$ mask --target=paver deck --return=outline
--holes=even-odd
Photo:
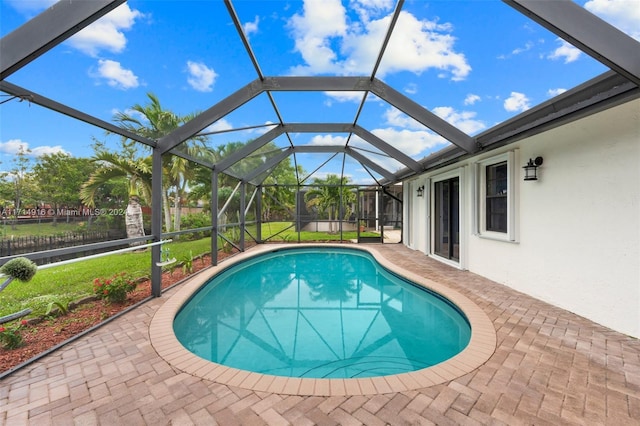
[[[497,332],[497,349],[486,363],[469,373],[448,382],[415,390],[374,395],[335,396],[300,396],[255,391],[218,383],[178,371],[158,355],[150,343],[149,326],[155,313],[176,289],[172,289],[161,298],[153,300],[0,381],[0,425],[88,425],[189,424],[218,425],[461,425],[503,424],[508,425],[595,425],[599,424],[640,425],[640,341],[608,329],[583,318],[468,272],[456,270],[396,243],[375,246],[388,260],[408,270],[458,291],[477,304],[490,318]]]

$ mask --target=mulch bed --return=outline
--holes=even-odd
[[[21,347],[10,350],[0,348],[0,375],[88,329],[102,323],[108,318],[145,299],[151,295],[151,285],[150,280],[146,280],[137,286],[124,303],[120,304],[109,304],[91,297],[78,302],[77,306],[65,315],[41,320],[29,320],[30,324],[22,328],[24,343]],[[181,267],[177,267],[171,272],[163,272],[162,289],[167,288],[188,277],[183,272]],[[193,261],[193,274],[211,265],[209,254]],[[218,252],[218,262],[236,253]],[[248,243],[247,248],[253,245]]]
[[[104,321],[108,318],[143,300],[151,295],[151,284],[149,279],[138,284],[136,288],[128,297],[126,301],[120,304],[108,304],[101,300],[90,297],[78,302],[77,306],[64,315],[45,319],[33,319],[21,329],[24,343],[21,347],[9,350],[0,347],[0,374],[4,373],[82,332]],[[163,272],[162,287],[164,289],[188,277],[183,272],[181,267],[177,267],[171,272]],[[210,265],[210,256],[208,255],[193,261],[193,274]],[[220,260],[228,255],[220,252],[218,259]]]

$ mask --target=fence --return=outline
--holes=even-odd
[[[51,250],[111,240],[126,238],[126,232],[123,230],[108,230],[103,231],[69,232],[45,236],[26,236],[0,239],[0,257],[25,254],[40,251]]]

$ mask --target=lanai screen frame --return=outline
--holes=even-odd
[[[274,135],[286,135],[291,146],[277,157],[277,161],[300,152],[337,152],[350,156],[383,177],[375,183],[383,188],[420,174],[502,146],[640,97],[640,43],[571,1],[502,0],[504,2],[610,68],[611,70],[474,137],[469,136],[376,78],[375,75],[404,2],[398,3],[371,75],[362,77],[268,77],[263,74],[230,0],[224,2],[256,71],[257,79],[166,136],[157,140],[148,139],[6,81],[10,75],[126,1],[122,0],[86,0],[56,4],[0,40],[0,91],[151,147],[152,151],[152,205],[162,205],[162,155],[168,154],[176,155],[210,169],[212,182],[212,235],[217,237],[217,178],[219,173],[232,174],[228,169],[241,155],[233,155],[216,164],[207,163],[180,151],[181,144],[244,103],[261,93],[266,93],[280,121],[274,128],[245,147],[246,154],[269,142]],[[415,161],[358,125],[358,116],[369,92],[374,94],[448,140],[452,145],[419,161]],[[351,123],[285,123],[272,96],[273,91],[365,91],[358,113]],[[359,136],[402,163],[406,168],[391,173],[347,146],[307,147],[295,146],[288,135],[293,131],[342,132]],[[90,248],[106,248],[126,243],[151,240],[156,243],[173,234],[162,234],[162,209],[152,209],[151,236],[95,244]],[[152,296],[161,296],[160,246],[152,246]],[[250,182],[247,176],[233,176],[241,181],[241,211],[244,207],[247,183],[260,186],[261,182]],[[86,251],[87,245],[54,251],[56,255]],[[32,259],[51,256],[51,252],[32,254]],[[212,253],[217,252],[217,238],[212,238]],[[272,164],[265,164],[264,172],[277,164],[275,158]]]

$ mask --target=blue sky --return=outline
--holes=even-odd
[[[158,96],[164,108],[182,115],[205,110],[258,77],[222,1],[130,1],[7,78],[10,82],[110,122],[115,113],[146,102],[148,91]],[[479,133],[607,70],[603,66],[500,1],[408,1],[405,5],[376,77],[472,136]],[[237,0],[233,3],[264,76],[304,75],[334,75],[369,76],[396,3],[391,0],[251,1]],[[15,153],[21,147],[30,149],[32,157],[60,150],[75,156],[91,156],[94,138],[116,147],[117,137],[104,135],[104,131],[27,103],[14,100],[0,104],[0,170],[10,170]],[[447,142],[373,95],[369,95],[357,123],[417,160],[446,146]],[[285,122],[354,122],[362,93],[279,93],[272,94]],[[634,37],[640,40],[640,8],[637,0],[580,0],[579,4]],[[266,95],[262,95],[212,125],[209,130],[224,130],[277,122],[277,117]],[[0,5],[0,29],[3,37],[54,2],[47,0],[1,0]],[[347,134],[292,134],[295,144],[344,143]],[[228,132],[211,138],[210,145],[255,138],[265,129]],[[325,154],[298,156],[298,162],[309,172],[329,159]],[[347,174],[358,183],[372,180],[357,163],[349,162]],[[327,163],[319,173],[341,173],[342,158]],[[370,158],[394,171],[401,166],[392,160],[371,153]],[[284,136],[275,141],[281,148],[289,145]],[[356,146],[365,146],[356,138],[351,141]]]

